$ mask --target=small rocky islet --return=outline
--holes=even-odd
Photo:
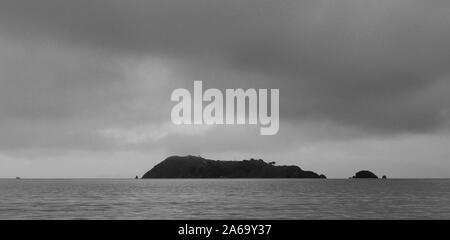
[[[378,176],[376,175],[372,172],[368,170],[362,170],[355,173],[355,175],[350,179],[378,179]],[[383,179],[387,179],[387,178],[384,174],[382,178]]]

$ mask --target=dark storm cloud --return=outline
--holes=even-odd
[[[437,129],[448,121],[450,52],[448,45],[450,41],[450,3],[443,1],[361,1],[357,0],[331,1],[209,1],[205,0],[185,1],[154,1],[134,0],[126,1],[112,0],[108,1],[88,0],[71,1],[49,0],[34,1],[16,0],[5,0],[0,3],[0,30],[2,35],[22,38],[51,39],[75,46],[87,46],[94,49],[124,56],[164,56],[179,59],[193,76],[205,66],[212,64],[228,71],[261,76],[257,87],[272,87],[281,89],[281,116],[283,120],[292,122],[321,120],[378,132],[423,132]],[[230,79],[234,84],[227,87],[252,86],[247,79]],[[225,79],[204,79],[211,88]],[[186,76],[186,81],[194,80]]]

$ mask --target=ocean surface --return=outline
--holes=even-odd
[[[381,180],[357,179],[326,180],[286,179],[157,179],[135,180],[103,179],[31,180],[10,180],[2,179],[0,183],[0,219],[450,219],[450,180],[446,179],[395,179]]]

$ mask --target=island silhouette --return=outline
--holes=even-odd
[[[367,178],[378,179],[378,176],[371,172],[372,171],[366,170],[360,170],[362,171],[358,171],[352,178],[354,179],[363,178]],[[385,180],[386,178],[386,176],[382,176],[384,177]]]
[[[188,155],[190,156],[172,156],[167,158],[152,168],[142,176],[143,179],[152,178],[318,178],[326,178],[326,176],[322,174],[318,174],[312,171],[306,171],[297,166],[276,166],[274,162],[266,162],[261,159],[254,159],[238,161],[227,161],[206,159],[202,157]]]

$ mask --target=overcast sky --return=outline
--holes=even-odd
[[[80,0],[72,1],[50,0],[1,0],[0,5],[0,177],[127,177],[140,176],[167,156],[193,154],[215,159],[241,160],[245,158],[260,158],[280,164],[292,164],[333,177],[348,177],[363,168],[388,177],[450,177],[450,2],[443,0],[339,0],[281,1],[259,0],[195,1],[139,0]],[[274,136],[260,136],[258,126],[174,126],[170,118],[171,107],[170,94],[174,89],[182,87],[192,89],[194,80],[203,80],[204,88],[280,88],[280,132]]]

